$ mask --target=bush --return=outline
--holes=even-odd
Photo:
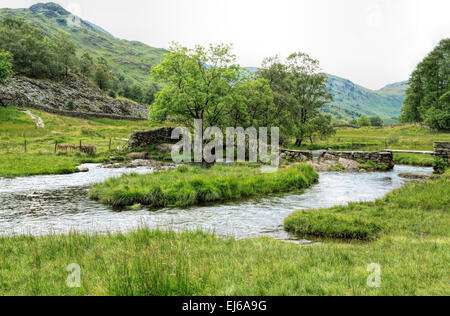
[[[434,167],[436,173],[441,174],[445,173],[445,172],[449,167],[449,165],[442,157],[436,156],[435,159],[433,167]]]

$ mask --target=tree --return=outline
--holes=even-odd
[[[150,111],[150,115],[153,120],[160,121],[167,120],[193,128],[194,119],[203,119],[203,128],[214,126],[224,127],[226,121],[225,114],[228,110],[227,100],[240,78],[241,68],[236,64],[235,57],[231,52],[231,47],[227,45],[210,46],[206,48],[200,46],[190,49],[174,44],[160,64],[152,69],[153,79],[164,81],[167,85],[158,93]]]
[[[313,135],[318,131],[317,121],[328,125],[321,131],[332,131],[331,120],[321,114],[321,110],[332,100],[332,96],[326,91],[328,76],[320,72],[319,63],[318,61],[303,53],[294,53],[288,57],[285,63],[281,63],[277,57],[266,59],[263,64],[263,68],[258,74],[268,80],[274,93],[274,100],[281,118],[280,124],[285,127],[282,131],[285,139],[291,136],[296,138],[296,145],[300,147],[306,139],[312,140]]]
[[[109,66],[106,60],[102,57],[100,57],[97,62],[97,63],[94,76],[94,80],[98,87],[104,91],[107,91],[111,89],[112,85],[113,74],[112,73],[109,68]]]
[[[434,49],[417,67],[411,75],[409,82],[409,86],[402,110],[402,114],[399,119],[402,122],[423,122],[435,128],[442,129],[450,129],[448,117],[450,116],[450,104],[446,95],[450,90],[450,39],[443,39]]]
[[[358,125],[358,121],[354,118],[353,118],[349,121],[349,125],[356,126]]]
[[[3,85],[7,83],[9,78],[14,74],[12,67],[12,62],[13,58],[11,54],[11,53],[1,50],[0,53],[0,85]]]
[[[44,36],[43,32],[39,29],[33,28],[23,21],[12,18],[6,18],[0,21],[0,47],[5,50],[10,52],[14,57],[12,64],[15,73],[22,74],[30,77],[41,78],[58,78],[62,72],[61,66],[59,68],[59,63],[55,63],[56,57],[54,48],[54,44],[49,38]]]
[[[364,115],[362,116],[358,119],[358,124],[360,127],[364,127],[371,126],[371,123],[368,117]]]
[[[155,96],[156,94],[159,90],[156,84],[151,84],[145,89],[142,100],[141,102],[145,104],[151,104],[154,102]]]
[[[64,70],[64,75],[67,77],[69,73],[69,70],[74,68],[76,64],[77,60],[76,53],[76,45],[72,41],[67,33],[59,31],[54,40],[55,53],[59,62],[62,66]]]
[[[80,61],[80,72],[85,76],[90,78],[92,76],[94,67],[94,61],[92,57],[91,57],[89,53],[86,52],[81,56]]]
[[[369,116],[370,125],[376,127],[380,127],[384,126],[384,122],[380,117],[376,116],[371,116],[370,118]]]

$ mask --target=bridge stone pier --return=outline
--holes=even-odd
[[[434,155],[437,156],[442,157],[444,160],[445,161],[450,164],[450,142],[435,142],[434,145]]]
[[[382,164],[386,165],[389,169],[393,169],[395,165],[394,160],[393,153],[386,151],[369,152],[355,151],[327,151],[323,153],[321,157],[328,155],[334,156],[339,158],[343,158],[357,161],[361,161],[365,162],[372,161],[378,164]]]

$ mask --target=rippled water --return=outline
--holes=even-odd
[[[166,209],[154,212],[148,210],[121,212],[115,212],[103,205],[88,199],[89,185],[125,173],[148,173],[153,171],[145,168],[131,169],[106,169],[89,163],[90,172],[68,175],[44,176],[10,179],[0,179],[0,235],[30,234],[35,235],[60,234],[73,231],[94,233],[115,232],[125,232],[141,226],[152,228],[179,230],[202,229],[209,232],[214,232],[218,235],[240,238],[267,236],[285,240],[292,239],[283,229],[283,221],[291,213],[300,209],[320,208],[346,204],[352,201],[372,201],[382,197],[387,193],[402,186],[406,181],[397,175],[403,172],[421,172],[431,174],[432,168],[397,166],[390,172],[368,173],[320,173],[320,183],[306,190],[301,194],[292,194],[281,196],[274,196],[219,205],[196,207],[185,209]]]

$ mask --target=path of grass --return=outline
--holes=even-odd
[[[275,173],[269,174],[262,174],[260,168],[240,167],[229,167],[217,165],[207,170],[193,167],[181,167],[177,169],[145,175],[132,174],[123,176],[119,178],[112,178],[102,183],[94,185],[89,193],[91,198],[114,207],[124,207],[139,204],[145,205],[155,209],[166,207],[183,207],[212,202],[220,202],[255,196],[264,194],[289,192],[306,188],[318,181],[318,174],[311,166],[305,165],[295,166],[285,169],[281,169]]]

